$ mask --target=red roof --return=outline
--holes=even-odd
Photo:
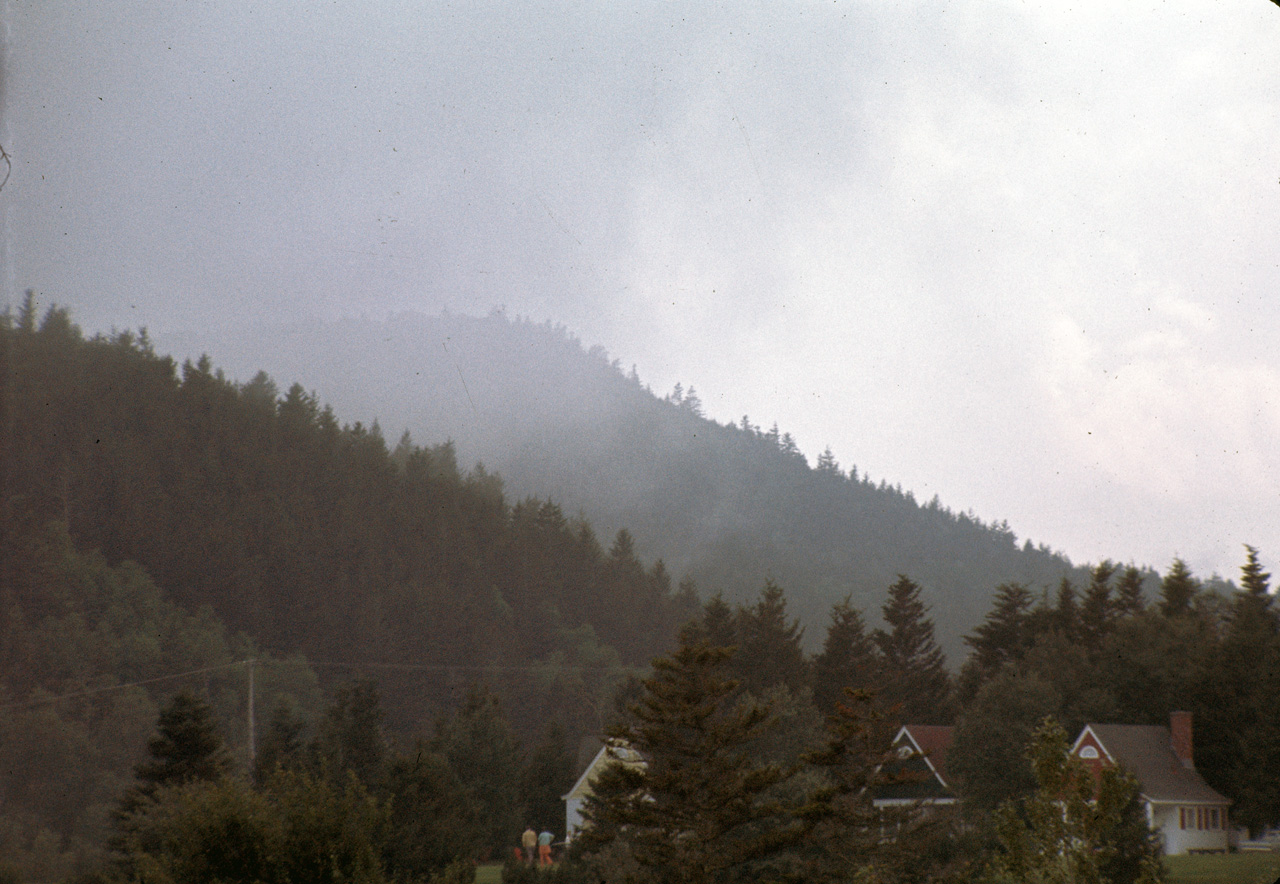
[[[926,755],[929,762],[945,785],[950,786],[950,778],[946,768],[947,756],[953,737],[954,728],[950,726],[932,725],[904,725],[903,729],[922,754]]]
[[[1150,802],[1165,803],[1230,804],[1229,800],[1211,788],[1192,767],[1180,760],[1174,752],[1169,729],[1164,727],[1105,724],[1087,724],[1072,749],[1073,754],[1078,754],[1083,743],[1087,742],[1090,734],[1106,755],[1106,760],[1126,768],[1137,777],[1143,794]]]

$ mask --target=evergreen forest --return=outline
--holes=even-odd
[[[904,572],[920,583],[937,622],[940,644],[953,658],[963,654],[962,636],[984,614],[991,586],[1014,580],[1037,589],[1055,586],[1064,575],[1083,580],[1084,573],[1046,544],[1018,538],[1007,524],[949,508],[936,498],[926,501],[859,466],[839,464],[829,449],[809,463],[790,433],[756,417],[720,423],[706,416],[701,397],[692,385],[657,394],[599,346],[586,347],[563,326],[494,313],[485,316],[401,314],[383,320],[361,319],[225,329],[211,339],[172,336],[171,347],[197,354],[214,345],[221,364],[244,379],[263,369],[277,379],[300,379],[346,420],[378,418],[382,426],[434,445],[452,441],[461,464],[485,463],[518,496],[550,496],[568,513],[583,513],[604,537],[627,529],[641,558],[664,561],[672,573],[747,604],[768,576],[787,587],[793,608],[814,641],[830,607],[851,593],[856,606],[874,611],[886,586]],[[867,419],[852,413],[851,424]]]
[[[1079,771],[1062,760],[1061,742],[1087,722],[1163,724],[1175,708],[1193,712],[1198,770],[1233,802],[1232,819],[1252,832],[1279,823],[1280,619],[1258,550],[1245,547],[1239,585],[1200,579],[1175,559],[1164,575],[1107,561],[1076,570],[1046,551],[1017,547],[1009,534],[868,483],[824,460],[811,470],[783,438],[745,426],[713,429],[745,450],[793,464],[794,497],[897,498],[904,513],[993,539],[993,546],[1054,562],[1054,583],[1028,581],[1019,566],[966,590],[983,603],[950,659],[935,620],[937,604],[914,568],[879,574],[872,603],[852,583],[814,619],[792,600],[820,598],[758,561],[749,594],[693,580],[642,554],[626,526],[601,539],[588,521],[546,498],[509,499],[500,476],[480,466],[460,470],[453,444],[387,443],[377,424],[346,423],[298,383],[281,392],[264,372],[236,383],[205,358],[181,364],[158,353],[144,331],[86,337],[59,307],[38,315],[31,297],[0,328],[0,872],[13,881],[472,881],[476,861],[509,859],[526,824],[565,838],[563,796],[600,745],[639,751],[646,765],[612,767],[584,811],[592,827],[549,871],[509,861],[506,881],[1158,881],[1164,876],[1131,779],[1118,774],[1091,804]],[[873,811],[870,798],[893,778],[887,744],[900,723],[955,725],[948,763],[963,810],[950,814]],[[665,421],[705,421],[683,393],[652,405]],[[1081,798],[1055,817],[1064,794]]]

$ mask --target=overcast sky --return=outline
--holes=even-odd
[[[192,331],[225,352],[218,327],[245,320],[442,310],[485,315],[492,308],[566,324],[588,345],[601,344],[660,393],[693,384],[711,416],[789,430],[812,460],[828,444],[841,463],[996,522],[1085,562],[1107,557],[1164,567],[1180,555],[1197,571],[1235,577],[1247,541],[1280,570],[1280,7],[1266,0],[1155,3],[863,2],[481,4],[477,2],[6,0],[2,143],[14,164],[1,196],[4,300],[16,305],[25,289],[68,307],[85,331],[148,326],[156,337]]]

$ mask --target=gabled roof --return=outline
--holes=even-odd
[[[953,738],[954,730],[953,726],[929,725],[903,725],[894,744],[904,735],[910,739],[917,751],[924,756],[930,767],[936,774],[943,785],[949,788],[950,784],[946,766],[947,756]]]
[[[1110,762],[1117,764],[1133,773],[1138,779],[1143,797],[1153,803],[1184,803],[1229,805],[1230,801],[1208,785],[1193,767],[1183,763],[1174,752],[1169,729],[1161,726],[1100,724],[1087,724],[1072,748],[1072,755],[1076,753],[1091,734]]]
[[[591,793],[590,782],[610,763],[621,763],[629,765],[643,765],[644,761],[638,752],[626,746],[616,747],[613,750],[615,757],[610,756],[610,748],[607,744],[601,748],[571,788],[561,799],[566,800],[573,798],[584,798]]]
[[[892,803],[929,800],[935,802],[949,803],[954,800],[946,769],[946,756],[952,740],[953,728],[949,726],[903,725],[890,746],[900,754],[885,764],[882,770],[888,781],[875,788],[875,799]]]

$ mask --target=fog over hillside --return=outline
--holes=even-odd
[[[497,310],[484,318],[403,313],[382,321],[366,319],[241,328],[221,335],[240,344],[211,352],[215,363],[244,382],[263,370],[283,389],[298,381],[349,422],[377,423],[390,445],[406,430],[418,445],[453,441],[462,465],[480,464],[501,475],[510,497],[551,498],[570,514],[583,513],[606,539],[623,527],[634,534],[642,558],[664,560],[676,578],[693,577],[704,595],[719,591],[734,600],[749,601],[769,578],[782,582],[813,644],[821,641],[829,608],[849,594],[874,623],[888,585],[902,572],[921,582],[953,664],[965,654],[959,638],[979,623],[998,584],[1024,581],[1036,592],[1055,589],[1072,565],[1045,544],[1018,537],[1001,519],[967,514],[964,502],[919,500],[890,477],[864,475],[855,464],[837,464],[829,454],[809,462],[784,427],[761,427],[750,415],[731,425],[704,418],[695,383],[659,396],[599,347],[580,342],[566,327],[509,317]],[[157,342],[183,359],[200,356],[196,339],[174,336]]]

